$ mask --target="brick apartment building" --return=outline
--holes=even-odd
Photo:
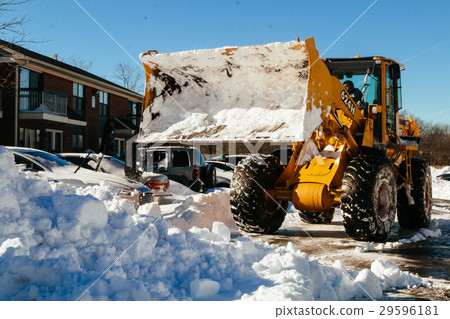
[[[98,150],[107,121],[113,121],[115,129],[116,153],[123,157],[125,152],[126,140],[136,134],[139,126],[142,95],[136,93],[88,72],[57,60],[0,40],[0,145],[11,145],[37,148],[53,152],[81,152],[87,149]]]

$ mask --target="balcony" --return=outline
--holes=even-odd
[[[60,93],[47,90],[29,89],[21,89],[19,94],[19,98],[20,112],[23,113],[33,112],[34,113],[47,113],[59,116],[67,117],[67,95]]]
[[[68,115],[67,99],[67,95],[57,92],[51,91],[46,89],[42,90],[36,89],[21,89],[19,92],[19,111],[20,109],[19,119],[28,120],[42,120],[69,124],[81,126],[86,126],[86,122],[78,116],[73,116],[73,111]]]

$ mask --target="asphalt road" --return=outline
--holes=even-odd
[[[269,235],[250,234],[254,239],[259,238],[274,245],[285,246],[289,242],[296,244],[302,252],[308,253],[312,257],[331,264],[337,260],[341,260],[347,269],[358,270],[369,268],[372,262],[379,258],[384,257],[397,264],[402,271],[408,271],[439,284],[438,287],[422,287],[399,289],[387,291],[383,299],[390,300],[450,300],[450,200],[433,200],[433,206],[432,219],[436,219],[442,232],[440,236],[413,243],[399,245],[395,247],[360,253],[355,252],[356,247],[367,247],[367,243],[356,241],[347,237],[342,222],[342,216],[338,210],[331,224],[323,225],[306,224],[301,221],[297,214],[288,214],[283,225],[275,234]],[[396,222],[387,242],[397,242],[402,239],[408,239],[414,236],[416,232],[402,229]],[[375,248],[380,244],[371,243]]]

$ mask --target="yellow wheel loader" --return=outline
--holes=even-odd
[[[217,142],[292,142],[292,155],[287,165],[282,165],[277,157],[270,155],[248,157],[239,163],[233,175],[230,195],[231,211],[238,227],[245,232],[270,233],[279,229],[285,219],[289,201],[298,210],[302,220],[311,223],[330,223],[336,208],[341,207],[346,232],[353,239],[385,242],[393,226],[396,212],[400,226],[410,229],[428,227],[431,217],[431,181],[429,163],[415,157],[420,139],[418,127],[410,116],[408,120],[398,114],[401,107],[401,88],[400,73],[405,67],[392,59],[377,56],[336,59],[320,59],[313,37],[306,40],[247,47],[232,47],[164,54],[151,51],[140,55],[146,71],[146,88],[141,129],[137,142],[141,144],[141,155],[145,156],[145,147],[151,143],[180,142],[212,143]]]

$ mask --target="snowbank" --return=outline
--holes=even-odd
[[[428,238],[439,238],[442,234],[441,227],[447,228],[445,221],[443,226],[439,224],[444,221],[440,220],[433,219],[431,223],[428,228],[423,228],[419,229],[416,233],[409,238],[404,238],[394,242],[379,243],[375,248],[370,242],[366,242],[366,247],[361,246],[355,247],[355,252],[360,253],[375,251],[383,251],[391,249],[395,249],[406,244],[414,243],[426,240]]]
[[[186,231],[194,226],[201,227],[205,227],[211,229],[214,222],[218,221],[224,223],[226,226],[234,231],[238,231],[232,216],[229,203],[230,199],[229,195],[229,191],[215,190],[212,192],[205,194],[194,193],[189,196],[181,194],[191,193],[187,188],[179,184],[179,190],[171,189],[174,193],[175,200],[174,204],[161,206],[163,219],[170,221],[173,226]]]
[[[448,166],[441,169],[437,169],[433,167],[431,167],[432,180],[432,190],[433,194],[432,196],[433,198],[444,199],[450,199],[450,181],[443,180],[436,177],[442,174],[450,174],[450,166]]]
[[[278,247],[246,237],[238,237],[231,243],[229,229],[222,223],[214,222],[211,229],[194,227],[185,232],[157,216],[161,214],[158,204],[149,204],[137,212],[129,201],[119,198],[108,185],[76,189],[62,184],[50,184],[46,181],[18,171],[14,165],[12,153],[0,146],[0,288],[0,300],[202,300],[342,300],[366,298],[380,298],[382,288],[429,284],[426,280],[399,270],[395,265],[384,259],[374,262],[371,270],[355,271],[346,270],[340,261],[331,266],[311,259],[291,243],[286,247]],[[199,198],[196,205],[211,203],[213,197],[223,200],[222,195],[214,193]]]
[[[305,100],[307,93],[308,67],[308,57],[304,42],[291,41],[291,42],[243,47],[188,51],[153,55],[140,54],[141,62],[154,70],[146,84],[146,90],[151,92],[151,107],[145,109],[138,142],[193,140],[245,140],[295,141],[308,139],[312,132],[321,122],[321,110],[315,108],[310,112],[306,112]]]

